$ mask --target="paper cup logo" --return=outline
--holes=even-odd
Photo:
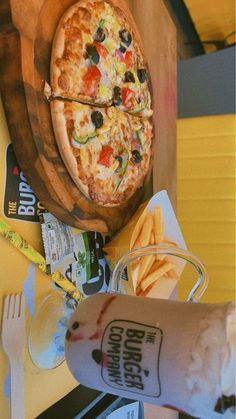
[[[102,345],[101,352],[106,355],[106,363],[103,363],[101,374],[104,382],[111,387],[130,392],[141,394],[144,396],[157,397],[161,396],[161,386],[159,374],[159,363],[163,333],[161,329],[151,326],[130,321],[122,320],[114,320],[106,328],[102,340]]]

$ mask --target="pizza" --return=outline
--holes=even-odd
[[[148,74],[144,57],[135,36],[129,16],[125,15],[118,6],[111,7],[112,2],[82,0],[73,5],[64,15],[59,24],[54,38],[51,68],[51,88],[56,95],[72,97],[99,104],[111,103],[125,110],[136,113],[150,109],[150,98]]]
[[[149,169],[151,154],[152,125],[148,119],[140,119],[129,114],[121,111],[115,107],[98,108],[74,102],[60,101],[55,100],[51,102],[54,125],[60,152],[71,175],[77,185],[88,198],[102,205],[117,205],[126,201],[143,183]]]
[[[62,157],[68,170],[76,184],[89,199],[99,204],[110,206],[124,203],[141,187],[149,170],[152,151],[152,136],[150,80],[141,42],[133,21],[129,14],[120,8],[120,0],[80,0],[69,8],[59,22],[54,38],[51,57],[50,86],[52,94],[51,107],[52,120],[56,139]]]

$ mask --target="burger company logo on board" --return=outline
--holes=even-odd
[[[141,394],[148,397],[160,397],[161,393],[161,386],[159,374],[159,364],[163,333],[161,329],[156,327],[130,321],[122,320],[115,320],[108,324],[103,334],[101,352],[106,355],[106,363],[102,365],[101,375],[104,382],[111,387],[130,392]]]
[[[17,219],[26,221],[37,222],[39,221],[39,213],[42,212],[43,208],[32,190],[29,185],[25,177],[18,164],[13,148],[12,144],[8,144],[6,151],[6,169],[5,182],[4,205],[4,215],[8,218]]]

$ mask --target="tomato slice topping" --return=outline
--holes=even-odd
[[[88,70],[86,74],[83,77],[83,83],[84,81],[83,88],[83,93],[87,95],[89,95],[93,97],[97,94],[96,93],[100,80],[102,76],[101,73],[98,68],[94,65],[92,65]]]
[[[111,157],[113,153],[113,148],[109,146],[102,146],[102,149],[99,156],[98,163],[107,167],[110,167],[111,165]]]
[[[126,68],[129,69],[132,67],[133,61],[133,55],[132,51],[126,51],[124,61],[126,65]]]
[[[134,91],[126,87],[121,89],[121,93],[122,103],[127,109],[131,109],[134,105],[135,95]]]
[[[108,54],[108,51],[101,43],[95,42],[92,44],[97,47],[96,48],[98,52],[99,56],[102,56],[105,60]]]
[[[127,70],[131,68],[132,68],[133,62],[133,55],[132,51],[126,51],[125,55],[124,56],[120,50],[116,50],[115,53],[115,54],[117,58],[120,62],[124,62]]]

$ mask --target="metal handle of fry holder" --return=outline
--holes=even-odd
[[[153,254],[158,255],[167,255],[181,258],[182,259],[189,263],[195,268],[199,275],[199,277],[197,281],[191,290],[188,296],[187,301],[194,302],[199,302],[207,287],[209,282],[209,277],[208,272],[203,262],[197,257],[195,255],[184,249],[174,247],[160,244],[161,245],[156,245],[148,246],[133,250],[123,255],[116,265],[113,272],[112,279],[112,285],[113,291],[118,292],[120,291],[120,281],[125,267],[131,262],[139,257],[141,257]]]

